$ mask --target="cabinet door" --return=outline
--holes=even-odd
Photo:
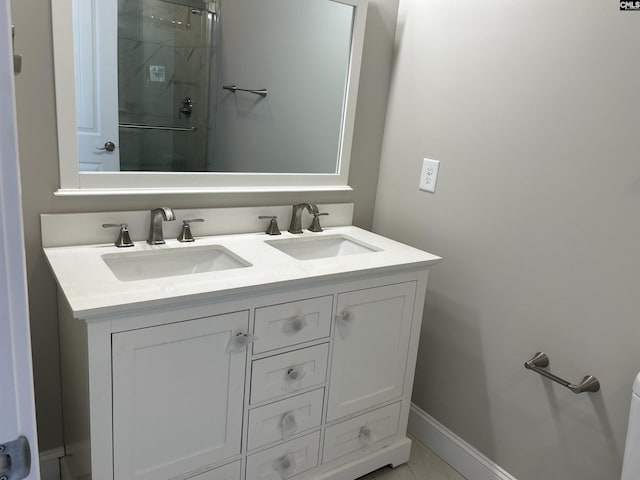
[[[114,334],[112,338],[114,474],[114,480],[151,480],[171,478],[240,454],[246,350],[227,352],[227,345],[238,331],[246,332],[248,327],[248,311],[235,313]]]
[[[331,372],[327,419],[331,421],[393,399],[402,396],[409,339],[414,307],[416,282],[398,284],[350,292],[338,295],[336,325]]]

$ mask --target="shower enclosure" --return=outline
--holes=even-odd
[[[118,112],[121,171],[158,171],[189,172],[206,171],[207,141],[214,128],[215,116],[208,113],[215,102],[215,92],[210,81],[213,75],[216,14],[214,3],[195,0],[118,0]]]

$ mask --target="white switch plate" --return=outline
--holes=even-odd
[[[421,173],[419,187],[420,190],[431,192],[435,192],[436,185],[438,172],[440,161],[426,158],[424,158]]]

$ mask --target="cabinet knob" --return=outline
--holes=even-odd
[[[247,346],[254,342],[258,338],[250,333],[240,332],[232,336],[227,347],[227,352],[232,353],[238,352],[246,350]]]
[[[366,447],[370,445],[375,442],[374,436],[372,431],[370,427],[365,425],[360,428],[359,435],[359,440],[362,446]]]
[[[300,365],[298,366],[292,366],[288,368],[285,374],[285,380],[290,384],[296,384],[304,378],[307,373],[307,371],[304,365]]]
[[[299,315],[289,319],[283,324],[282,331],[287,335],[293,335],[299,332],[304,329],[307,324],[306,319],[304,315]]]
[[[345,309],[335,315],[336,320],[340,321],[345,322],[349,321],[352,318],[351,313],[348,309]]]
[[[282,439],[285,440],[289,438],[295,434],[298,429],[298,427],[294,412],[292,411],[284,414],[280,423],[280,427],[282,434]]]
[[[272,464],[272,468],[284,479],[294,474],[296,470],[295,454],[291,452],[286,454],[273,460]]]

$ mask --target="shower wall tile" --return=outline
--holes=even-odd
[[[121,122],[169,126],[197,127],[196,132],[178,132],[143,130],[121,130],[121,164],[123,170],[143,170],[201,171],[205,169],[208,135],[211,51],[211,34],[207,14],[193,13],[189,7],[171,4],[160,0],[119,0],[118,52],[119,86],[119,109]],[[150,69],[153,65],[164,69],[164,81],[151,81]],[[192,113],[188,117],[180,113],[182,102],[187,96],[192,99]]]

